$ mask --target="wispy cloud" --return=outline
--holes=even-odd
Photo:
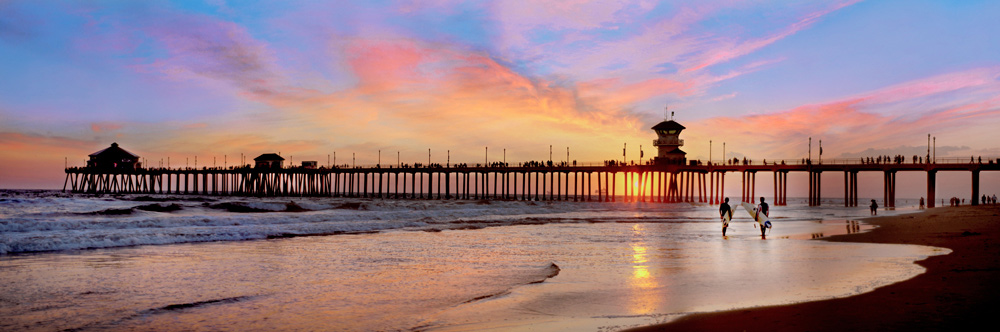
[[[691,131],[713,132],[717,139],[733,142],[740,142],[741,148],[754,155],[789,156],[800,155],[809,137],[813,137],[816,144],[822,138],[827,150],[838,154],[858,151],[876,142],[882,147],[911,144],[931,133],[942,136],[989,135],[981,130],[983,123],[1000,123],[1000,83],[997,79],[998,68],[990,67],[946,74],[916,80],[827,103],[803,106],[782,112],[734,117],[712,118],[690,124]],[[896,110],[899,104],[921,104],[925,107],[908,114],[900,115]],[[960,98],[940,98],[940,96],[958,94]],[[710,128],[727,128],[721,134]],[[976,146],[985,147],[990,143],[982,142]]]

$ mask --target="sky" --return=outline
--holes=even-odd
[[[926,156],[928,133],[934,137],[938,158],[1000,157],[1000,22],[1000,2],[994,1],[408,1],[124,1],[0,0],[0,188],[62,188],[64,166],[84,166],[87,155],[115,143],[144,158],[145,166],[193,166],[232,165],[272,151],[298,162],[304,160],[364,165],[426,162],[429,148],[434,163],[549,160],[550,145],[556,162],[569,158],[585,165],[621,158],[624,145],[629,159],[654,155],[652,126],[673,112],[675,120],[687,127],[681,135],[689,159],[720,159],[724,157],[801,160],[823,140],[824,160],[885,155]],[[1000,177],[983,174],[983,193],[1000,192]],[[947,190],[968,195],[968,182]]]

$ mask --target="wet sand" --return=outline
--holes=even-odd
[[[952,330],[995,325],[996,301],[1000,295],[1000,207],[990,205],[935,208],[912,214],[890,217],[868,218],[865,222],[880,226],[871,232],[830,237],[826,241],[911,244],[950,248],[953,252],[947,255],[934,256],[916,263],[926,268],[927,272],[909,280],[877,289],[871,292],[851,297],[782,306],[761,307],[731,311],[694,314],[670,323],[634,329],[629,331],[676,331],[699,330],[738,331],[775,331]]]

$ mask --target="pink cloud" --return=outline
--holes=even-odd
[[[114,131],[124,128],[123,127],[122,123],[104,122],[100,122],[98,123],[91,123],[91,129],[94,133],[98,133]]]
[[[363,89],[380,89],[391,90],[400,85],[415,84],[425,81],[424,74],[418,66],[431,60],[430,50],[420,47],[410,40],[354,40],[345,50],[350,57],[348,62],[353,72],[359,79]]]
[[[861,95],[854,98],[863,99],[866,103],[877,104],[885,104],[926,97],[937,94],[973,89],[986,88],[992,90],[1000,90],[1000,83],[998,79],[1000,75],[1000,67],[986,67],[939,75],[927,78],[906,82]]]
[[[957,137],[989,136],[990,132],[978,128],[988,127],[989,123],[1000,124],[1000,85],[996,80],[998,68],[982,68],[962,72],[950,73],[904,83],[852,97],[821,104],[801,106],[790,110],[769,114],[713,118],[691,123],[688,131],[707,138],[706,133],[712,133],[714,140],[731,142],[730,147],[741,149],[749,154],[768,156],[801,156],[805,141],[812,136],[815,142],[822,139],[829,154],[848,153],[863,150],[875,144],[886,147],[918,143],[928,134]],[[896,116],[892,110],[899,103],[914,103],[926,106],[919,112],[908,113],[908,117]],[[932,98],[939,94],[958,94],[968,98],[948,98],[948,103],[936,105]],[[701,136],[691,141],[701,141]]]
[[[141,26],[142,31],[154,39],[157,44],[165,49],[168,56],[148,64],[135,67],[141,72],[156,72],[176,80],[189,80],[204,79],[225,82],[240,90],[247,96],[253,98],[260,98],[283,92],[284,85],[282,71],[277,65],[272,51],[263,43],[252,37],[245,28],[232,22],[223,21],[205,16],[170,13],[162,13]]]

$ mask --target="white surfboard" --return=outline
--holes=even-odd
[[[732,209],[730,209],[729,213],[726,214],[721,217],[723,227],[728,227],[733,213]]]
[[[765,224],[768,220],[768,217],[762,213],[758,215],[756,212],[756,207],[750,203],[744,202],[741,204],[749,214],[751,218],[755,218],[755,221],[763,228]]]

